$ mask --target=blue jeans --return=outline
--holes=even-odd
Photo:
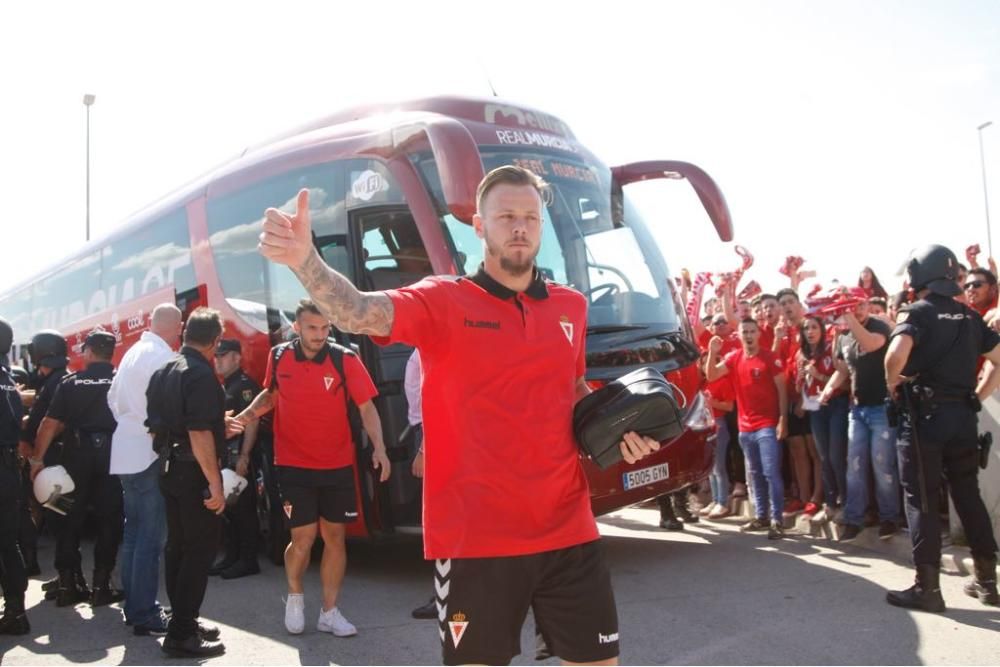
[[[730,437],[725,415],[715,418],[717,433],[713,468],[709,477],[713,501],[725,505],[728,500],[730,488],[727,466],[727,455]]]
[[[822,464],[822,477],[824,492],[824,502],[831,507],[841,504],[846,501],[847,491],[846,473],[847,467],[848,423],[849,399],[844,395],[832,399],[818,410],[809,413],[811,428]]]
[[[768,519],[768,506],[770,506],[770,519],[781,522],[784,503],[784,492],[781,466],[782,462],[782,450],[776,436],[775,428],[770,427],[751,432],[740,432],[739,441],[745,457],[748,481],[750,482],[757,519]]]
[[[160,615],[161,607],[157,600],[160,578],[160,560],[166,540],[166,514],[164,498],[159,487],[159,461],[154,461],[147,469],[139,473],[119,475],[124,493],[125,524],[121,555],[121,576],[125,594],[124,611],[126,621],[136,625],[144,625]]]
[[[844,512],[845,522],[861,527],[868,502],[869,470],[873,468],[875,476],[874,485],[880,521],[898,521],[900,511],[899,498],[900,489],[897,464],[895,428],[889,427],[885,406],[855,406],[850,409],[848,435],[847,499]]]

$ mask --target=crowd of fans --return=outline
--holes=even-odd
[[[739,279],[753,261],[741,247],[744,268],[729,274],[698,274],[693,282],[685,270],[680,286],[690,322],[702,353],[702,368],[717,427],[715,459],[708,482],[709,503],[681,493],[660,499],[661,527],[680,531],[686,522],[723,519],[733,514],[736,499],[750,496],[757,516],[742,527],[746,531],[767,530],[771,539],[781,538],[785,516],[805,513],[813,522],[836,522],[840,541],[854,541],[865,527],[877,527],[879,538],[890,539],[904,524],[896,452],[896,433],[886,417],[886,385],[883,363],[891,332],[901,309],[911,298],[906,284],[900,292],[889,294],[870,267],[863,267],[854,286],[841,285],[825,291],[818,285],[800,296],[801,283],[815,274],[801,270],[803,259],[789,256],[780,271],[789,283],[774,292],[764,292],[754,281],[737,293]],[[997,269],[991,257],[988,268],[977,265],[978,246],[971,246],[965,254],[970,266],[960,266],[958,280],[963,292],[957,299],[966,302],[996,329],[1000,323],[994,312],[998,304]],[[715,296],[702,301],[702,293],[715,279]]]

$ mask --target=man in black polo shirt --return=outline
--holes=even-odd
[[[67,375],[60,383],[38,432],[35,451],[36,460],[31,465],[32,480],[42,468],[41,462],[55,437],[64,432],[71,434],[66,440],[61,461],[75,485],[74,502],[57,537],[56,560],[59,581],[56,597],[57,606],[71,605],[78,601],[79,593],[74,573],[81,568],[80,540],[89,505],[93,502],[98,529],[94,550],[94,570],[90,600],[92,606],[103,606],[123,599],[123,593],[111,588],[110,581],[124,527],[122,488],[118,477],[109,473],[111,436],[117,425],[106,398],[115,373],[111,361],[117,340],[111,333],[99,330],[88,335],[83,346],[84,371]]]
[[[160,483],[167,511],[167,541],[165,549],[165,584],[172,607],[172,614],[162,649],[171,656],[210,657],[224,653],[226,647],[218,641],[219,629],[201,625],[198,620],[207,584],[208,574],[219,539],[221,516],[225,506],[219,460],[224,454],[225,396],[211,365],[224,329],[219,311],[200,307],[189,316],[184,333],[184,344],[178,355],[153,374],[147,390],[148,426],[154,434],[154,446],[159,452],[162,465]]]

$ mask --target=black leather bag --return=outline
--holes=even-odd
[[[671,386],[660,373],[650,368],[641,368],[611,382],[578,401],[574,409],[573,422],[574,433],[580,447],[600,468],[605,469],[623,460],[619,445],[626,432],[634,431],[662,442],[676,438],[684,431],[684,414],[675,397]]]

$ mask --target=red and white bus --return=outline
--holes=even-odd
[[[533,169],[552,186],[537,265],[544,276],[577,289],[588,297],[587,377],[595,386],[643,364],[659,369],[683,392],[690,426],[683,435],[634,467],[624,464],[602,471],[586,460],[595,514],[602,514],[703,480],[711,465],[714,427],[700,390],[697,349],[664,258],[629,196],[629,183],[652,179],[688,179],[723,240],[732,239],[732,227],[723,195],[709,176],[691,164],[667,160],[608,167],[577,141],[565,123],[543,112],[490,99],[439,97],[346,110],[245,150],[241,155],[132,217],[120,230],[0,295],[0,314],[11,322],[19,345],[45,327],[65,334],[75,355],[85,334],[99,325],[118,336],[117,360],[146,327],[152,306],[174,300],[185,313],[202,304],[221,310],[227,322],[227,335],[241,338],[247,372],[261,380],[269,347],[289,338],[292,312],[305,291],[289,269],[263,260],[256,247],[264,209],[292,205],[299,190],[308,187],[316,246],[328,264],[349,277],[363,290],[393,289],[432,274],[472,274],[482,260],[481,242],[471,228],[475,191],[484,171],[506,163]],[[411,350],[401,345],[380,348],[363,336],[341,336],[341,341],[355,346],[376,382],[380,394],[376,401],[394,468],[387,484],[375,484],[365,443],[358,446],[361,520],[351,527],[352,534],[377,537],[419,530],[420,485],[406,465],[414,452],[398,440],[407,423],[402,371]],[[273,531],[282,524],[274,497],[265,493],[263,509]],[[257,482],[265,490],[270,470],[265,464]],[[659,224],[670,224],[670,211],[664,211]]]

